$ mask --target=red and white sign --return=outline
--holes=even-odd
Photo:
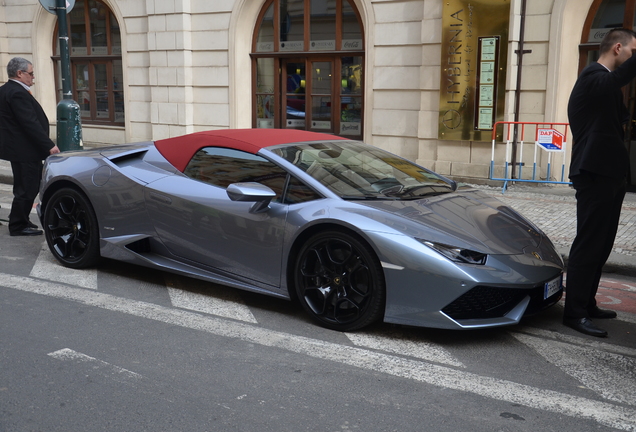
[[[537,139],[536,143],[548,151],[563,151],[563,143],[564,135],[560,132],[554,129],[539,128],[541,129],[537,129]]]

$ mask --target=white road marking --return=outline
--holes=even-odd
[[[424,360],[438,363],[447,364],[452,366],[466,368],[462,362],[455,358],[446,350],[438,345],[418,340],[408,339],[402,334],[396,332],[383,334],[357,333],[346,333],[346,335],[355,345],[382,351],[419,358]]]
[[[548,361],[579,381],[587,387],[609,400],[636,406],[636,359],[591,348],[587,346],[579,346],[563,342],[547,340],[519,333],[513,333],[514,338],[531,347]]]
[[[617,312],[617,316],[616,320],[618,320],[634,324],[636,324],[636,314],[619,311],[615,311]],[[562,299],[562,301],[553,306],[553,308],[558,309],[561,311],[563,311],[564,304]]]
[[[590,338],[567,335],[567,334],[532,327],[522,326],[511,328],[511,332],[518,333],[523,333],[547,339],[552,339],[582,346],[594,349],[606,351],[627,356],[636,357],[636,349],[613,344],[605,342],[601,339],[597,339],[591,340]]]
[[[186,286],[183,279],[167,276],[166,283],[170,297],[173,306],[177,307],[252,323],[258,323],[250,310],[243,302],[236,290],[226,289],[222,291],[215,291],[212,284],[193,279],[189,279]],[[202,291],[206,291],[205,295],[191,290]]]
[[[12,202],[0,202],[0,208],[11,210],[12,206]],[[35,215],[37,215],[37,212],[35,208],[35,203],[32,209],[31,208],[30,214]],[[31,219],[32,222],[40,224],[39,223],[36,216],[35,220],[33,219]]]
[[[3,260],[14,261],[18,261],[23,259],[26,258],[22,256],[22,257],[4,256],[0,256],[0,259]]]
[[[634,324],[636,324],[636,314],[630,313],[626,313],[621,311],[617,311],[617,319],[623,321],[628,322]]]
[[[605,297],[611,300],[608,302],[600,302],[601,304],[608,305],[621,304],[621,300],[611,296],[606,296]]]
[[[88,291],[37,279],[0,273],[0,285],[9,288],[54,297],[161,322],[270,347],[274,347],[312,357],[336,362],[358,368],[413,380],[440,387],[465,392],[563,415],[593,420],[603,425],[626,431],[636,431],[636,409],[555,391],[479,375],[425,362],[309,338],[261,328],[248,324],[133,300],[114,296],[98,292]]]
[[[605,279],[604,277],[603,281],[613,284],[621,285],[627,289],[621,288],[622,289],[627,291],[636,292],[636,286],[631,285],[617,280],[611,279]],[[606,288],[610,290],[614,289],[614,287],[604,287],[602,288]]]
[[[47,354],[50,355],[49,356],[63,361],[84,362],[91,363],[95,369],[98,369],[107,374],[115,380],[119,382],[128,382],[131,380],[138,380],[142,378],[140,374],[133,372],[86,355],[67,348]]]
[[[53,256],[49,250],[46,241],[44,241],[40,252],[30,274],[31,277],[49,280],[59,282],[90,289],[97,289],[97,269],[84,269],[80,270],[68,268],[61,265]]]
[[[623,284],[625,283],[621,284],[626,287],[627,287],[627,291],[634,292],[636,292],[636,287],[628,284]]]

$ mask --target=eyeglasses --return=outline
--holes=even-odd
[[[30,72],[23,70],[19,71],[22,72],[29,74],[32,77],[34,77],[34,72]]]

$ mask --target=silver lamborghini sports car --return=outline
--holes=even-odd
[[[244,129],[201,132],[168,139],[50,156],[46,161],[40,195],[39,214],[51,252],[61,264],[77,269],[95,265],[101,256],[278,297],[296,299],[319,325],[342,331],[356,330],[381,319],[391,323],[452,329],[480,328],[515,324],[524,316],[555,304],[562,295],[563,261],[546,235],[512,209],[480,191],[460,185],[411,162],[370,145],[336,136],[293,130]]]

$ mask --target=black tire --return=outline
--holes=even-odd
[[[50,250],[57,260],[64,266],[77,269],[90,267],[96,264],[100,258],[99,247],[99,232],[95,213],[88,199],[80,192],[71,188],[63,188],[54,193],[48,201],[44,210],[43,225],[47,242]]]
[[[380,319],[383,315],[385,299],[385,282],[381,266],[374,252],[367,244],[353,236],[340,231],[328,231],[311,236],[300,249],[294,268],[294,284],[299,301],[314,320],[324,327],[340,331],[352,331],[366,326]]]

